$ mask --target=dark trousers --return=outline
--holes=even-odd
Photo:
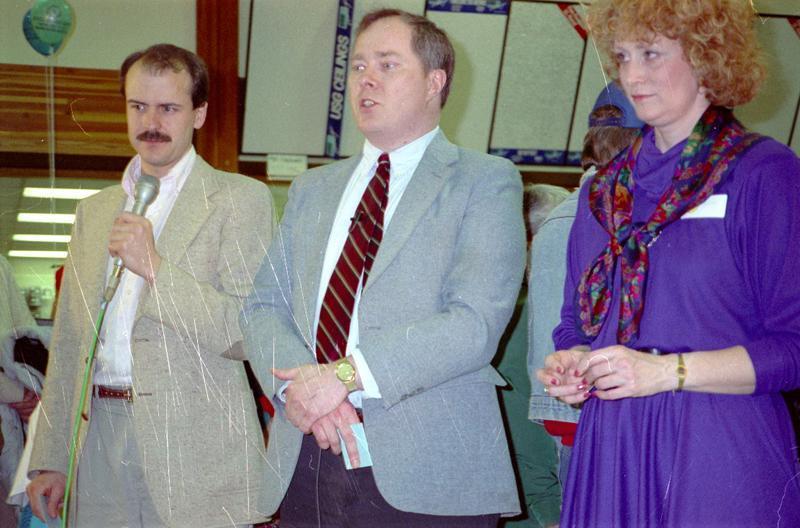
[[[498,514],[478,516],[434,516],[400,511],[392,507],[383,499],[376,486],[371,467],[346,471],[342,457],[318,447],[312,435],[305,435],[301,451],[293,477],[280,509],[280,528],[363,528],[406,527],[455,528],[496,528],[499,518]],[[453,482],[453,493],[458,493],[458,482]]]

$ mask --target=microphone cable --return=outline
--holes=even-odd
[[[87,401],[91,395],[89,391],[99,334],[103,324],[108,306],[115,294],[124,268],[121,258],[114,258],[114,266],[103,295],[93,330],[92,341],[84,370],[80,395],[80,402],[74,418],[70,443],[66,485],[64,494],[61,521],[61,528],[69,528],[69,501],[75,475],[77,452],[77,446],[82,418],[88,422],[88,417],[86,413]],[[142,173],[135,187],[135,193],[134,204],[131,212],[143,217],[149,205],[154,202],[159,192],[160,182],[156,177]],[[50,515],[44,512],[45,516]]]
[[[88,415],[84,414],[87,404],[88,388],[92,373],[97,344],[109,301],[104,298],[100,304],[98,316],[95,323],[92,342],[83,375],[80,397],[80,404],[74,420],[70,445],[66,485],[63,501],[62,515],[61,524],[62,528],[68,528],[69,524],[69,499],[75,473],[76,456],[77,446],[80,429],[80,423],[82,418],[88,422]]]

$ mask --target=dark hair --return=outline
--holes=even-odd
[[[121,93],[125,98],[125,87],[126,75],[133,64],[141,60],[142,66],[152,73],[159,73],[169,69],[176,73],[185,70],[189,73],[192,81],[192,89],[191,94],[193,107],[197,108],[208,100],[209,73],[205,62],[197,55],[185,49],[169,44],[156,44],[144,50],[137,51],[131,54],[124,60],[120,69],[120,87]]]
[[[638,133],[639,129],[616,126],[594,126],[589,128],[584,138],[584,145],[581,160],[582,169],[587,170],[590,166],[602,167],[612,160],[618,153],[631,144]],[[612,122],[623,119],[623,111],[615,105],[602,105],[593,110],[590,116],[590,122]]]
[[[362,18],[356,30],[356,38],[375,22],[383,18],[398,17],[412,29],[412,47],[424,66],[426,73],[439,68],[446,73],[446,81],[440,93],[440,107],[444,106],[448,97],[454,72],[455,60],[455,52],[447,34],[427,18],[397,9],[379,9],[368,13]]]

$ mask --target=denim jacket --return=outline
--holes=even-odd
[[[552,211],[542,225],[534,238],[532,246],[528,295],[529,316],[528,321],[528,371],[531,381],[531,391],[529,413],[529,419],[533,421],[552,420],[570,422],[578,422],[580,411],[544,393],[544,386],[536,377],[536,370],[543,367],[546,356],[554,352],[552,332],[559,322],[566,272],[566,256],[568,236],[576,214],[579,191],[575,191]]]

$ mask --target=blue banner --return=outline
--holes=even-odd
[[[580,166],[581,156],[581,151],[548,150],[532,149],[507,149],[491,148],[489,153],[496,156],[503,157],[508,159],[516,164],[525,165],[573,166]]]
[[[432,11],[456,12],[469,13],[507,15],[509,14],[510,0],[427,0],[427,10]]]
[[[329,100],[325,146],[325,155],[331,158],[338,159],[339,155],[342,124],[346,104],[345,97],[351,41],[352,23],[352,18],[354,10],[354,0],[339,0],[336,31],[334,46],[333,63],[329,94]]]

